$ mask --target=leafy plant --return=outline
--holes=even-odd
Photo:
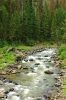
[[[62,44],[59,49],[58,52],[59,55],[61,55],[61,53],[64,54],[61,52],[66,51],[66,45],[64,44]]]
[[[26,43],[26,45],[30,46],[34,46],[34,40],[30,39],[27,38]]]

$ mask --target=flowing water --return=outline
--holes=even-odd
[[[15,75],[14,74],[12,75],[7,75],[8,78],[14,82],[5,82],[3,86],[0,86],[0,90],[8,89],[10,88],[14,88],[14,91],[10,91],[7,95],[7,98],[4,98],[4,100],[39,100],[38,98],[42,98],[40,100],[47,100],[44,97],[44,95],[51,94],[55,88],[55,85],[54,85],[56,81],[55,78],[56,77],[58,76],[59,69],[56,67],[54,67],[54,59],[53,57],[56,53],[56,49],[51,49],[47,48],[41,52],[37,52],[33,54],[26,57],[27,58],[22,61],[23,69],[21,69],[21,72]],[[53,74],[48,74],[44,73],[45,70],[49,70],[48,69],[53,71]],[[14,84],[17,83],[19,84]],[[28,66],[28,70],[27,68]]]

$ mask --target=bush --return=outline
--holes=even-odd
[[[3,40],[2,42],[0,39],[0,47],[8,46],[9,45],[7,41]]]
[[[61,52],[61,58],[62,60],[66,59],[66,50],[65,50]]]
[[[34,46],[34,40],[30,39],[27,38],[26,43],[27,46]]]
[[[62,45],[61,45],[59,49],[58,53],[60,56],[62,52],[65,51],[66,51],[66,45],[64,44]]]

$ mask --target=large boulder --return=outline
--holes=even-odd
[[[0,75],[6,75],[6,71],[4,70],[0,70]]]
[[[6,53],[11,51],[15,51],[17,49],[13,47],[11,47],[7,49]]]
[[[15,69],[11,71],[12,74],[16,74],[17,72]]]
[[[44,73],[49,74],[53,74],[54,72],[53,71],[48,69],[49,70],[45,70]]]
[[[17,68],[17,69],[21,69],[22,67],[22,65],[18,65]]]
[[[4,98],[6,95],[5,94],[5,90],[0,90],[0,98]]]

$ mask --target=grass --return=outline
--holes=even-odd
[[[43,42],[42,45],[48,47],[48,46],[52,47],[56,47],[58,45],[53,42],[49,42],[51,41],[47,42]]]
[[[6,67],[8,63],[9,64],[13,64],[15,61],[16,57],[15,57],[13,52],[8,52],[10,53],[1,54],[0,57],[0,69],[2,69]]]
[[[8,63],[9,64],[13,64],[15,61],[16,57],[15,56],[15,52],[11,51],[13,52],[7,52],[7,53],[5,52],[9,49],[7,48],[14,47],[18,49],[21,49],[23,51],[27,51],[31,50],[36,47],[39,47],[44,46],[45,47],[52,46],[50,47],[54,46],[58,46],[52,42],[44,42],[42,43],[38,43],[34,46],[26,46],[22,44],[15,44],[15,43],[11,45],[5,45],[5,46],[0,48],[0,69],[2,69],[6,67]]]
[[[64,80],[64,87],[63,91],[66,98],[66,80]]]
[[[59,55],[61,60],[63,61],[62,66],[65,67],[66,65],[66,44],[62,44],[59,49],[58,54]],[[63,91],[66,98],[66,78],[64,81],[64,87]]]
[[[7,65],[8,64],[13,64],[15,61],[16,57],[15,56],[15,52],[11,51],[6,53],[6,50],[7,52],[8,48],[13,47],[20,49],[23,51],[27,51],[32,49],[32,47],[23,45],[17,45],[13,44],[15,45],[5,46],[0,48],[0,69],[4,69]]]
[[[21,49],[24,51],[27,51],[32,49],[32,47],[30,46],[21,45],[17,45],[16,48]]]
[[[63,60],[63,62],[62,66],[66,66],[66,44],[62,44],[59,49],[58,51],[58,55],[59,55],[61,60]]]

